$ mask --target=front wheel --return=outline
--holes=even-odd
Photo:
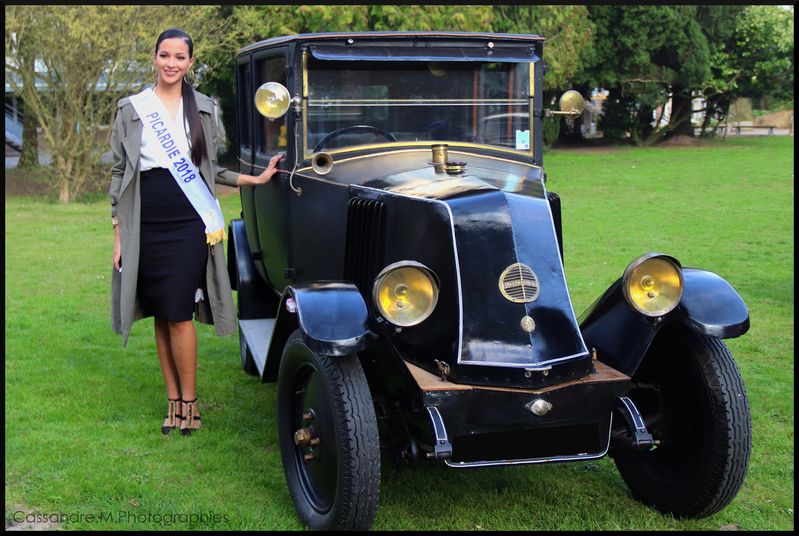
[[[357,356],[334,357],[317,354],[302,341],[299,332],[295,331],[285,345],[279,371],[277,393],[279,442],[284,470],[291,495],[300,519],[313,530],[369,530],[376,515],[380,480],[380,455],[377,423],[372,400],[365,375]]]
[[[746,475],[751,448],[751,418],[744,384],[730,352],[721,340],[684,331],[661,334],[654,342],[642,364],[633,376],[630,395],[644,417],[648,429],[661,444],[652,451],[622,449],[614,450],[612,454],[622,477],[638,500],[677,517],[700,518],[714,514],[729,504],[740,489]]]

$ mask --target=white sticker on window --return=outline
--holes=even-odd
[[[530,147],[530,133],[528,129],[523,131],[517,130],[516,133],[516,150],[528,150]]]

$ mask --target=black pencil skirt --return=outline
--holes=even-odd
[[[208,252],[204,223],[169,171],[163,167],[141,172],[141,214],[140,255],[138,272],[137,291],[143,315],[169,321],[184,321],[192,319],[195,306],[195,296],[198,288],[202,288]]]

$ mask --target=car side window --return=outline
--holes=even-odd
[[[270,120],[259,115],[259,123],[257,137],[258,153],[270,155],[286,149],[287,145],[287,130],[286,115],[276,120]],[[286,57],[282,54],[278,56],[256,58],[255,65],[256,88],[267,82],[278,82],[286,86],[286,77],[285,73]]]

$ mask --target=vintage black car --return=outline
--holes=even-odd
[[[645,253],[619,269],[620,277],[579,318],[575,315],[564,275],[560,199],[547,189],[543,160],[543,119],[548,114],[580,115],[585,101],[576,91],[563,94],[560,111],[546,110],[543,100],[543,38],[537,36],[438,32],[373,32],[296,35],[265,40],[242,49],[236,57],[240,171],[257,174],[275,153],[286,152],[281,171],[268,185],[241,188],[242,217],[230,225],[229,264],[231,281],[237,292],[243,370],[277,386],[279,444],[288,485],[301,521],[314,529],[362,529],[371,527],[378,505],[381,456],[407,462],[439,461],[454,469],[590,460],[610,454],[636,499],[679,517],[704,517],[723,509],[735,496],[745,478],[751,446],[751,424],[744,384],[723,339],[742,335],[749,329],[748,309],[732,286],[713,272],[685,267],[669,254]]]

